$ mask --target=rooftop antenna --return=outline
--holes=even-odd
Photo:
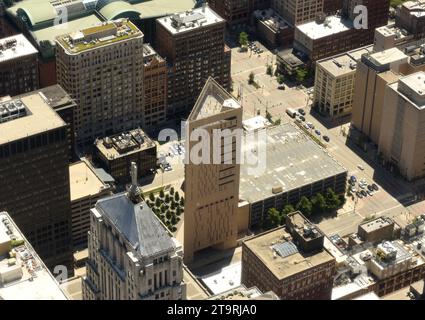
[[[129,189],[128,194],[129,198],[135,203],[139,203],[141,199],[141,191],[138,185],[137,180],[137,166],[135,162],[131,162],[130,174],[131,178],[131,185]]]

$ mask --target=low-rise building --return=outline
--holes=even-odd
[[[211,297],[206,300],[225,300],[229,301],[236,300],[280,300],[278,296],[274,292],[270,291],[263,293],[256,287],[252,287],[248,289],[245,285],[241,285],[238,287],[233,289]]]
[[[264,216],[271,207],[280,210],[287,204],[296,205],[302,196],[311,197],[318,193],[325,193],[328,188],[332,189],[338,194],[345,194],[347,170],[333,158],[322,148],[299,129],[292,124],[286,123],[281,125],[267,128],[245,134],[246,138],[242,147],[245,154],[256,153],[264,153],[265,160],[260,160],[267,164],[267,168],[257,168],[247,163],[241,164],[241,176],[239,192],[239,199],[249,201],[250,227],[258,226]]]
[[[60,287],[58,282],[52,275],[7,212],[0,212],[0,300],[68,300],[69,298],[66,294]]]
[[[87,234],[90,228],[90,211],[95,205],[98,200],[111,194],[111,187],[103,183],[94,172],[92,167],[87,161],[80,161],[69,166],[70,187],[71,203],[72,225],[72,231],[73,245],[74,249],[88,246],[87,245]]]
[[[390,218],[386,217],[379,217],[379,218],[360,224],[358,227],[357,235],[365,242],[369,242],[373,243],[380,242],[386,240],[392,240],[399,237],[401,230],[399,226]]]
[[[129,169],[132,161],[138,165],[138,176],[144,175],[156,168],[157,160],[156,151],[157,153],[157,145],[140,129],[135,129],[128,132],[96,140],[95,145],[94,160],[109,173],[111,174],[113,178],[119,182],[126,182],[130,180]]]
[[[415,1],[406,1],[400,5],[400,7],[396,15],[396,24],[397,26],[406,30],[410,33],[413,34],[416,39],[422,39],[425,35],[425,0],[417,0]]]
[[[270,8],[266,10],[258,10],[253,13],[255,26],[258,34],[266,44],[272,48],[282,46],[287,46],[292,44],[294,36],[294,27],[291,25],[275,12],[273,9]]]
[[[273,291],[282,299],[320,299],[327,300],[331,298],[333,279],[335,272],[335,259],[323,246],[323,233],[309,222],[301,213],[297,212],[287,217],[289,220],[293,219],[293,226],[290,230],[286,230],[282,227],[268,231],[244,242],[242,246],[242,282],[246,287],[256,286],[262,291]]]

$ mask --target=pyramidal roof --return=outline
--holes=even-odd
[[[211,77],[207,81],[197,100],[193,109],[189,116],[188,120],[198,120],[203,118],[207,118],[225,111],[231,110],[237,108],[241,108],[240,104],[236,101],[230,93],[229,93],[222,87]]]
[[[145,202],[134,204],[128,197],[126,193],[122,193],[110,197],[99,200],[96,206],[101,212],[117,229],[128,241],[133,248],[143,257],[148,257],[170,251],[174,249],[175,245],[169,233]]]

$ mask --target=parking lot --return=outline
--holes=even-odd
[[[265,117],[266,110],[272,114],[274,120],[285,117],[286,108],[297,108],[306,106],[308,98],[304,90],[298,88],[292,84],[288,83],[285,84],[285,90],[280,90],[275,75],[271,76],[267,74],[267,65],[271,65],[275,68],[276,59],[274,54],[268,50],[258,42],[254,42],[257,47],[264,52],[258,54],[250,49],[244,52],[240,52],[240,48],[232,48],[232,65],[233,95],[236,97],[241,96],[242,100],[241,102],[244,108],[244,120],[255,116],[258,112]],[[248,79],[251,72],[255,75],[254,80],[258,85],[258,89],[252,85],[248,84]]]

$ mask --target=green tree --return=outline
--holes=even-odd
[[[305,80],[308,73],[308,71],[304,68],[298,68],[296,71],[296,79],[298,83],[303,83]]]
[[[149,196],[149,198],[152,202],[155,201],[155,197],[153,193],[150,193]]]
[[[178,222],[177,219],[177,216],[176,215],[172,215],[171,218],[171,222],[174,227]]]
[[[326,200],[324,196],[320,193],[318,193],[311,199],[312,207],[312,212],[315,213],[322,213],[326,210],[327,206]]]
[[[312,204],[308,198],[304,196],[300,198],[300,200],[296,207],[297,210],[301,211],[304,215],[309,216],[311,215],[312,211]]]
[[[253,84],[255,81],[255,76],[253,72],[250,72],[249,76],[248,81],[249,84]]]
[[[282,224],[286,218],[287,215],[291,213],[296,211],[294,207],[292,205],[288,204],[289,205],[285,205],[282,211]]]
[[[166,194],[165,197],[165,202],[168,203],[171,201],[170,195],[168,194]]]
[[[328,188],[326,194],[326,205],[328,209],[333,210],[334,210],[340,207],[341,203],[339,196],[330,188]]]
[[[176,202],[179,202],[180,198],[180,196],[178,192],[176,192],[174,196],[174,198]]]
[[[171,211],[167,211],[166,213],[166,217],[169,221],[170,220],[172,216],[172,212]]]
[[[184,206],[185,202],[184,197],[181,197],[180,201],[180,205],[183,206]]]
[[[160,198],[164,198],[165,195],[163,189],[161,189],[159,194]]]
[[[166,208],[163,204],[160,209],[161,211],[161,213],[165,213],[167,209]]]
[[[176,215],[180,216],[182,212],[181,208],[179,207],[177,207],[176,210]]]
[[[273,69],[272,65],[267,65],[266,73],[271,76],[273,75]]]
[[[169,194],[170,192],[170,195],[173,195],[175,191],[174,187],[171,187],[170,190]]]
[[[161,205],[161,201],[160,198],[156,198],[155,203],[155,205],[158,209]]]
[[[246,47],[248,44],[248,34],[245,32],[241,32],[239,35],[239,43],[240,47]]]
[[[170,207],[172,210],[175,210],[178,205],[176,202],[172,201]]]
[[[270,112],[266,111],[266,119],[270,122],[272,122],[272,116]]]
[[[267,212],[267,214],[264,223],[264,228],[269,229],[279,226],[281,223],[281,216],[278,210],[274,208],[270,208]]]
[[[283,84],[285,79],[283,75],[282,74],[278,74],[276,79],[279,85]]]
[[[274,125],[280,125],[281,123],[281,119],[280,118],[274,122]]]

